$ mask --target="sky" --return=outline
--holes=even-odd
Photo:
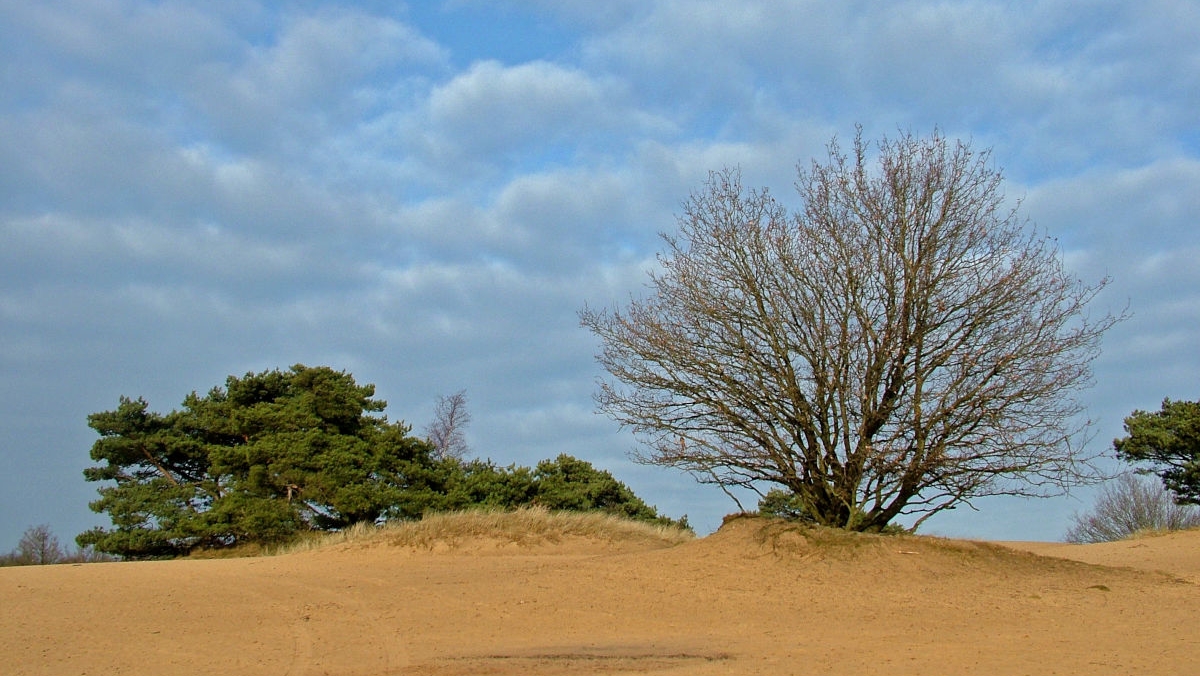
[[[87,414],[115,408],[121,395],[146,398],[157,412],[178,409],[187,394],[223,384],[226,377],[297,364],[332,366],[376,387],[390,417],[424,430],[438,397],[465,389],[472,420],[466,436],[475,456],[523,466],[566,452],[611,472],[661,511],[711,533],[737,506],[719,490],[672,469],[634,464],[635,437],[595,411],[598,342],[578,324],[580,308],[613,306],[639,295],[686,198],[715,170],[738,166],[748,187],[767,187],[792,208],[797,165],[822,157],[830,139],[933,132],[991,149],[1009,198],[1035,226],[1058,239],[1070,271],[1088,283],[1112,279],[1090,308],[1095,315],[1128,309],[1131,317],[1108,333],[1083,400],[1094,423],[1093,451],[1108,452],[1130,411],[1157,409],[1164,398],[1196,400],[1200,354],[1200,4],[1187,0],[894,1],[450,0],[439,2],[0,0],[0,460],[0,552],[13,547],[27,526],[48,523],[63,541],[108,519],[87,509],[98,486],[82,480],[96,434],[86,425]],[[1095,493],[1085,489],[1051,500],[986,499],[927,521],[923,533],[989,539],[1058,539]]]

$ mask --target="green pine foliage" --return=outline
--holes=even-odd
[[[1114,440],[1114,447],[1119,457],[1131,463],[1149,465],[1151,471],[1159,476],[1165,489],[1172,492],[1179,504],[1200,504],[1200,402],[1165,400],[1159,411],[1151,412],[1137,410],[1125,419],[1124,426],[1128,436]]]
[[[333,530],[359,522],[412,514],[405,493],[433,464],[428,443],[409,435],[410,428],[380,415],[386,403],[372,398],[374,386],[359,386],[349,374],[324,367],[296,367],[228,378],[225,387],[187,396],[182,409],[165,415],[149,412],[146,400],[122,398],[118,409],[89,415],[89,425],[102,436],[91,449],[91,457],[102,464],[85,470],[86,480],[114,482],[99,489],[100,498],[91,504],[93,510],[111,516],[113,529],[92,529],[76,538],[80,545],[129,558],[175,556],[197,549],[284,541],[304,530]]]
[[[358,385],[351,375],[324,367],[296,367],[228,378],[224,386],[186,396],[182,409],[165,414],[153,413],[144,399],[121,398],[118,409],[91,414],[87,422],[100,436],[90,451],[98,465],[84,470],[85,479],[103,483],[91,508],[110,517],[113,527],[91,529],[75,538],[79,546],[131,559],[180,556],[195,550],[282,543],[304,532],[340,530],[357,523],[420,518],[427,513],[479,508],[508,509],[538,505],[551,510],[600,511],[641,521],[686,527],[686,518],[678,523],[660,515],[610,474],[565,454],[529,467],[498,467],[488,461],[439,456],[428,441],[412,436],[408,424],[388,422],[372,385]]]
[[[636,496],[630,488],[618,481],[608,472],[596,469],[589,463],[563,454],[554,460],[546,460],[539,463],[533,474],[537,492],[535,503],[551,510],[578,511],[601,511],[640,521],[654,522],[663,520],[654,508],[649,506]]]
[[[561,453],[556,459],[540,461],[534,468],[514,465],[499,468],[489,461],[477,460],[465,462],[450,457],[442,461],[437,484],[439,490],[430,497],[429,512],[459,511],[478,508],[508,510],[529,507],[539,507],[553,511],[601,512],[637,521],[689,529],[685,516],[677,521],[659,514],[657,509],[647,504],[626,485],[613,477],[609,472],[597,469],[588,462]]]

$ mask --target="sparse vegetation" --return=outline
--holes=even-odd
[[[418,521],[397,522],[376,526],[361,524],[341,532],[306,538],[278,549],[279,553],[293,553],[344,544],[385,544],[391,546],[427,549],[439,544],[454,546],[470,539],[485,538],[500,542],[527,546],[560,542],[563,538],[576,537],[613,542],[655,542],[667,546],[683,543],[696,537],[691,530],[677,526],[648,523],[601,512],[552,511],[541,507],[529,507],[512,510],[481,509],[431,514]]]
[[[979,562],[999,558],[1007,560],[1029,556],[992,543],[950,539],[932,536],[917,535],[903,528],[893,528],[878,532],[854,531],[817,524],[811,521],[790,519],[750,513],[726,516],[722,531],[728,527],[754,545],[781,557],[797,560],[822,559],[846,561],[869,555],[889,560],[895,553],[903,555],[934,554],[942,557],[957,558],[961,557]]]
[[[1102,488],[1094,506],[1088,513],[1074,515],[1074,523],[1065,535],[1066,541],[1076,543],[1094,543],[1120,540],[1145,533],[1178,530],[1200,526],[1200,511],[1189,505],[1178,505],[1173,494],[1156,481],[1142,478],[1132,473],[1119,475],[1112,483]]]
[[[28,527],[24,532],[16,548],[7,554],[0,555],[0,567],[7,566],[41,565],[114,561],[115,557],[98,552],[90,547],[76,547],[72,549],[64,549],[48,524]]]

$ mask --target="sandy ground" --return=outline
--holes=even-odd
[[[1006,546],[929,538],[867,538],[830,544],[758,519],[736,519],[711,536],[669,548],[575,540],[525,549],[479,540],[448,551],[421,551],[382,545],[353,545],[267,558],[0,568],[0,671],[6,674],[128,674],[413,675],[502,674],[1136,674],[1144,676],[1193,673],[1200,653],[1200,531],[1104,545],[1012,543]]]

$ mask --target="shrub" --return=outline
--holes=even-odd
[[[760,501],[758,505],[758,511],[760,515],[798,521],[814,521],[811,517],[807,515],[803,500],[794,493],[780,489],[771,489]]]
[[[1174,495],[1157,481],[1143,479],[1132,473],[1124,473],[1103,488],[1091,511],[1074,517],[1074,524],[1065,535],[1066,541],[1074,543],[1093,543],[1120,540],[1146,531],[1171,531],[1200,526],[1200,512],[1191,506],[1177,504]]]
[[[446,458],[440,466],[440,476],[429,482],[437,488],[430,496],[427,512],[459,511],[481,508],[509,510],[536,506],[555,511],[601,512],[647,523],[689,529],[685,516],[677,521],[658,513],[656,508],[647,504],[626,485],[613,477],[609,472],[597,469],[588,462],[561,453],[556,459],[540,461],[535,468],[512,465],[506,468],[496,466],[489,461],[475,460],[465,463],[453,458]]]

